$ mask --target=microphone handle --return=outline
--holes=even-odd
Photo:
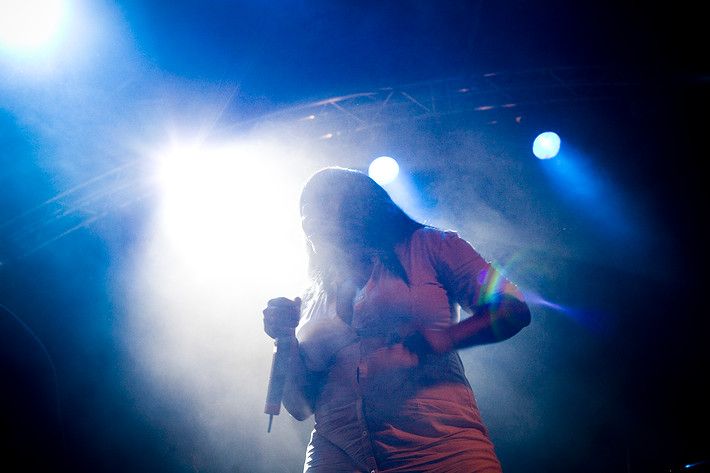
[[[270,416],[269,420],[269,424],[267,432],[270,432],[273,416],[279,414],[281,405],[292,345],[296,341],[294,336],[277,337],[274,342],[274,349],[264,412]]]

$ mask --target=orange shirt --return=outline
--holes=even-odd
[[[415,232],[409,240],[396,248],[396,253],[407,275],[408,283],[394,275],[382,263],[375,263],[371,277],[354,298],[352,323],[348,325],[335,314],[335,302],[322,295],[304,301],[303,314],[297,333],[301,357],[318,385],[315,407],[315,424],[306,460],[306,472],[444,472],[448,471],[485,472],[500,472],[500,465],[481,419],[460,359],[455,351],[441,355],[430,354],[413,358],[402,345],[403,339],[422,328],[442,328],[458,321],[458,307],[471,310],[492,294],[509,291],[507,281],[465,241],[452,232],[425,228]]]

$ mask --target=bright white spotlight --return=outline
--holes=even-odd
[[[381,156],[372,161],[368,169],[369,176],[379,184],[384,185],[391,183],[398,177],[399,171],[399,166],[395,159],[387,156]]]
[[[559,153],[561,141],[559,136],[553,132],[544,132],[537,136],[533,144],[533,154],[540,159],[547,159],[555,157]]]
[[[10,52],[28,52],[49,46],[52,41],[56,39],[65,21],[67,14],[66,0],[0,0],[0,47]]]
[[[290,204],[297,202],[301,183],[292,169],[274,164],[288,152],[276,144],[253,143],[246,141],[240,142],[205,145],[176,143],[157,155],[159,167],[157,177],[163,193],[158,221],[172,247],[185,258],[186,264],[196,264],[195,272],[234,283],[236,267],[251,268],[238,276],[256,275],[260,271],[272,272],[272,267],[282,264],[270,260],[278,255],[285,267],[294,268],[297,273],[302,266],[289,263],[292,259],[302,257],[302,233],[298,212],[293,210]],[[263,274],[273,287],[280,278],[294,280],[294,271],[286,271],[280,268],[278,276]],[[280,252],[289,237],[298,244],[285,255]]]

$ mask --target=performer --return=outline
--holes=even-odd
[[[310,473],[401,472],[452,473],[501,472],[501,467],[478,410],[457,349],[500,341],[511,337],[530,323],[530,313],[520,291],[455,233],[430,227],[411,219],[378,184],[361,172],[340,168],[326,168],[314,174],[303,188],[300,204],[302,224],[308,243],[311,286],[302,297],[290,299],[283,297],[270,300],[263,313],[265,332],[274,338],[296,333],[283,399],[285,408],[296,418],[302,421],[314,414],[315,424],[307,450],[304,471]],[[459,321],[459,307],[471,315]]]

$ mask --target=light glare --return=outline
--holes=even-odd
[[[194,262],[209,279],[234,281],[234,267],[249,267],[251,277],[264,268],[265,260],[277,254],[274,248],[284,248],[283,240],[291,237],[290,241],[302,242],[298,213],[292,208],[298,197],[298,188],[292,184],[282,170],[273,167],[273,162],[286,153],[277,147],[263,144],[238,143],[219,146],[176,145],[161,155],[161,168],[159,178],[162,188],[161,225],[171,246],[188,261]],[[286,281],[293,281],[298,270],[284,271],[283,268],[300,268],[304,265],[290,264],[285,263],[278,274]],[[300,247],[288,253],[292,261],[304,253]]]
[[[64,0],[0,0],[0,46],[10,52],[20,53],[34,51],[49,46],[59,35],[67,16],[67,6]]]

